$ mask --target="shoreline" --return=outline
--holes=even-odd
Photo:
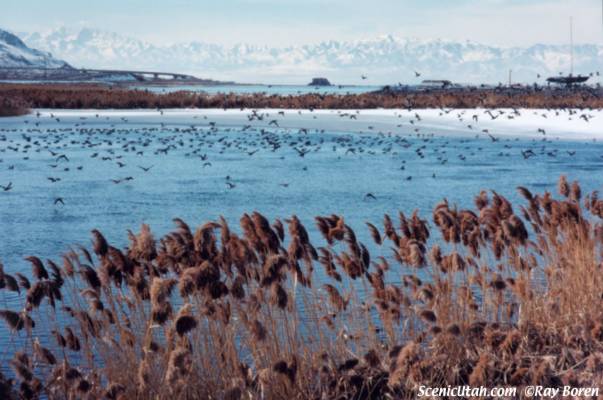
[[[24,123],[36,119],[38,112],[43,124],[45,118],[59,118],[62,124],[69,123],[90,125],[107,123],[108,117],[112,124],[143,124],[194,125],[209,126],[210,121],[222,127],[247,126],[254,128],[306,129],[322,129],[335,132],[345,132],[440,135],[454,133],[459,136],[472,136],[479,135],[486,138],[488,134],[509,138],[522,138],[564,140],[603,140],[603,110],[584,111],[575,109],[563,110],[529,109],[498,109],[495,115],[491,110],[482,108],[468,109],[447,109],[447,114],[439,109],[418,109],[409,111],[405,109],[320,110],[267,108],[258,109],[184,108],[155,110],[145,109],[34,109],[27,115],[1,118],[0,124]],[[265,117],[261,120],[248,120],[254,110]],[[59,123],[54,120],[46,122],[52,127]],[[492,120],[491,115],[499,116]],[[276,120],[276,126],[270,122]],[[477,122],[472,118],[477,115]]]
[[[421,90],[383,91],[354,94],[332,94],[310,93],[291,95],[256,93],[243,94],[231,93],[210,94],[183,90],[166,93],[158,93],[145,90],[104,87],[99,85],[31,84],[0,84],[0,107],[5,102],[18,102],[29,108],[87,109],[91,108],[104,109],[120,109],[143,108],[149,109],[188,108],[222,108],[229,109],[252,108],[309,109],[406,109],[410,110],[430,108],[448,109],[453,108],[483,108],[493,110],[504,108],[557,109],[572,109],[590,110],[603,108],[603,90],[599,88],[581,87],[565,89],[542,87],[528,87],[517,89],[502,87],[498,88],[464,88]]]

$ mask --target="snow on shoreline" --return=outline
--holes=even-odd
[[[190,125],[203,126],[213,122],[218,126],[237,126],[250,125],[257,128],[268,127],[271,121],[276,120],[280,128],[291,129],[322,129],[340,132],[375,132],[403,134],[428,134],[466,136],[487,135],[511,137],[542,138],[565,140],[594,140],[603,139],[603,110],[566,110],[518,109],[516,114],[512,109],[489,110],[485,109],[419,109],[413,110],[397,109],[327,110],[259,109],[257,113],[266,115],[260,122],[256,119],[249,121],[250,109],[166,109],[161,111],[148,109],[116,110],[85,110],[37,109],[27,116],[0,118],[0,126],[20,124],[34,120],[42,126],[52,127],[58,117],[61,123],[83,123],[87,125],[110,124],[145,124]],[[40,112],[40,120],[35,116]]]

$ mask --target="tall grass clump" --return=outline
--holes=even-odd
[[[592,386],[603,383],[603,276],[602,272],[603,204],[595,192],[583,197],[578,183],[560,179],[559,195],[535,194],[520,186],[525,205],[513,205],[497,192],[481,192],[475,199],[475,209],[460,209],[444,201],[435,207],[430,223],[418,214],[385,216],[381,224],[366,223],[374,244],[366,246],[340,215],[317,216],[315,221],[323,240],[319,246],[296,216],[272,222],[257,212],[243,215],[235,230],[222,217],[193,229],[177,218],[174,231],[158,239],[145,224],[138,233],[129,232],[129,245],[124,250],[112,246],[97,229],[92,232],[92,247],[69,251],[59,263],[28,257],[33,272],[30,278],[0,269],[1,290],[21,299],[21,308],[0,310],[0,316],[23,346],[6,360],[11,369],[0,378],[0,398],[214,399],[357,399],[414,398],[419,385],[555,386]],[[372,256],[367,247],[377,247],[379,256]]]
[[[239,94],[235,93],[220,93],[212,94],[182,90],[166,93],[157,93],[147,90],[97,84],[58,83],[30,84],[18,84],[0,84],[0,97],[18,99],[35,108],[80,109],[145,109],[168,108],[220,108],[229,109],[252,108],[315,109],[374,109],[378,108],[397,109],[429,108],[514,108],[599,109],[603,107],[602,92],[601,88],[579,87],[570,90],[557,88],[537,88],[527,87],[517,90],[503,87],[491,88],[454,88],[442,90],[398,91],[385,89],[369,93],[355,94],[336,94],[308,93],[297,95],[281,95],[262,93]]]
[[[24,100],[20,98],[16,98],[6,97],[0,94],[0,117],[14,116],[18,116],[26,114],[29,112],[29,108],[28,103]]]

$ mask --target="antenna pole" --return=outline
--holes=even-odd
[[[574,64],[573,55],[573,17],[570,17],[570,76],[574,75],[573,74]]]

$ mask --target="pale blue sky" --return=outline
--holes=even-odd
[[[571,14],[575,18],[575,42],[603,43],[603,33],[601,19],[601,0],[339,0],[176,0],[170,1],[122,0],[85,1],[79,0],[0,0],[0,27],[18,32],[46,31],[63,26],[76,29],[86,27],[112,31],[142,39],[158,44],[193,41],[229,44],[241,42],[282,46],[317,42],[325,40],[355,40],[390,34],[405,37],[469,40],[504,46],[527,45],[538,43],[565,43],[568,39],[568,20]]]

